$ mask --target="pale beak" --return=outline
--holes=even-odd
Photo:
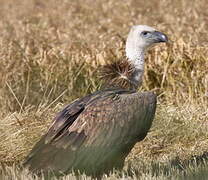
[[[153,33],[152,31],[152,37],[156,44],[157,43],[164,42],[168,42],[168,37],[163,33],[158,31],[154,31]]]

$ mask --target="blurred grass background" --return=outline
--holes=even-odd
[[[99,67],[109,61],[124,56],[125,39],[132,25],[145,24],[152,26],[167,34],[170,40],[169,44],[157,46],[149,52],[146,58],[145,76],[142,90],[152,90],[158,94],[158,105],[156,115],[152,129],[144,141],[137,144],[127,159],[127,166],[131,163],[132,172],[144,177],[164,179],[168,177],[175,179],[176,174],[182,175],[178,167],[183,166],[183,172],[191,172],[207,163],[205,154],[208,150],[208,40],[207,32],[208,28],[208,5],[206,0],[195,1],[183,0],[138,1],[134,0],[123,1],[109,0],[74,0],[70,1],[64,0],[60,1],[52,0],[1,0],[0,5],[0,95],[0,160],[2,167],[0,171],[1,177],[7,178],[12,177],[20,178],[26,176],[24,171],[22,176],[14,176],[20,173],[17,167],[5,167],[5,163],[10,166],[14,163],[20,163],[38,139],[44,133],[54,116],[64,105],[77,98],[99,89],[101,83],[96,75]],[[186,163],[196,158],[201,159],[199,163]],[[154,173],[155,166],[159,167],[158,173]],[[112,178],[117,178],[116,174],[112,174]],[[168,173],[163,173],[169,167]],[[172,162],[178,165],[173,167]],[[27,175],[27,179],[33,178]]]

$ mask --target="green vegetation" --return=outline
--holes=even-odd
[[[126,167],[121,173],[116,172],[105,179],[115,179],[123,177],[135,179],[183,179],[193,179],[197,176],[203,179],[208,175],[208,154],[208,50],[207,45],[208,39],[207,32],[208,28],[207,19],[208,4],[205,0],[197,1],[181,0],[151,1],[137,1],[131,0],[127,1],[105,0],[100,1],[82,0],[70,1],[42,0],[1,0],[0,13],[1,18],[0,23],[0,128],[0,179],[31,179],[35,178],[19,167],[19,165],[35,143],[46,130],[55,115],[64,105],[77,98],[99,89],[101,83],[96,75],[99,67],[107,62],[123,56],[125,40],[131,25],[142,24],[153,26],[167,34],[171,43],[158,46],[151,50],[146,59],[146,68],[143,86],[141,90],[152,90],[158,94],[158,105],[155,120],[150,132],[143,142],[137,144],[126,161]],[[62,179],[76,178],[71,174]],[[83,179],[91,179],[83,175]]]

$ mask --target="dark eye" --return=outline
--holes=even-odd
[[[146,36],[151,32],[148,31],[144,31],[143,30],[142,35]]]

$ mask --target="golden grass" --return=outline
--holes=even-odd
[[[1,19],[0,24],[0,111],[0,162],[10,164],[17,162],[21,162],[33,145],[45,131],[56,113],[66,104],[72,100],[99,89],[101,83],[96,75],[98,66],[123,56],[125,40],[131,25],[140,24],[146,24],[153,26],[166,33],[170,39],[170,43],[166,45],[160,45],[150,51],[146,59],[146,69],[142,90],[154,90],[158,95],[159,101],[155,120],[151,131],[142,143],[137,144],[128,158],[127,162],[134,164],[144,177],[149,173],[141,169],[141,164],[137,165],[137,161],[145,162],[143,167],[151,167],[147,164],[154,161],[162,166],[168,165],[171,160],[178,159],[183,162],[195,155],[199,156],[208,151],[208,133],[207,129],[208,121],[208,58],[207,13],[208,5],[205,0],[197,1],[181,0],[147,1],[120,1],[112,0],[94,1],[90,0],[64,1],[47,0],[43,1],[35,0],[2,0],[0,8]],[[9,178],[12,172],[20,172],[11,167],[4,176]],[[163,173],[158,177],[162,179]],[[112,178],[118,177],[114,174]]]

